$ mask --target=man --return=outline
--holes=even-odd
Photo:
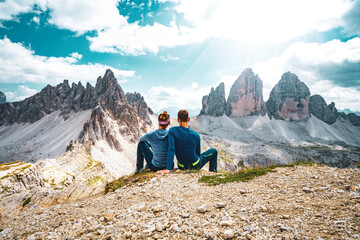
[[[157,171],[166,169],[167,163],[168,141],[168,130],[166,129],[170,123],[170,116],[165,110],[163,113],[159,114],[158,119],[159,126],[157,130],[148,133],[142,136],[140,139],[137,150],[137,158],[136,169],[135,173],[138,173],[144,170],[143,165],[145,160],[148,168],[153,171]],[[150,145],[153,150],[150,149]]]
[[[193,131],[188,128],[188,122],[190,121],[187,110],[183,109],[178,112],[178,120],[179,126],[170,128],[168,134],[168,138],[169,144],[168,153],[167,166],[165,170],[158,171],[158,173],[164,174],[168,174],[173,167],[174,157],[175,153],[178,161],[178,167],[181,169],[201,169],[209,161],[209,171],[217,172],[217,149],[212,148],[201,154],[200,153],[201,149],[200,138],[199,134]]]

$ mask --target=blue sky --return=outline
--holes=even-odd
[[[251,67],[264,83],[264,97],[266,101],[272,88],[280,79],[283,72],[290,71],[298,75],[308,86],[312,94],[321,94],[329,104],[333,100],[339,109],[349,108],[355,111],[360,111],[360,0],[316,0],[276,0],[272,1],[260,0],[245,1],[235,0],[149,0],[139,1],[95,0],[91,1],[79,0],[0,0],[0,91],[5,92],[9,101],[21,100],[39,91],[48,84],[55,85],[68,78],[70,82],[90,82],[93,86],[98,76],[102,76],[107,68],[111,67],[125,92],[140,92],[151,107],[156,111],[162,108],[175,106],[180,108],[201,109],[201,98],[223,80],[227,93],[233,83],[244,68]]]

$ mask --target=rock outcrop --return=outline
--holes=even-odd
[[[141,131],[146,132],[147,130],[146,124],[151,124],[150,115],[152,112],[142,98],[142,102],[142,106],[146,105],[147,109],[141,109],[137,107],[141,104],[137,99],[130,99],[132,104],[128,103],[127,98],[120,86],[112,71],[107,70],[103,78],[99,77],[96,84],[96,94],[98,97],[98,105],[93,110],[91,116],[90,121],[84,125],[84,129],[79,138],[80,143],[87,144],[87,143],[94,144],[97,140],[104,139],[108,142],[109,145],[119,151],[122,151],[117,133],[119,133],[123,136],[127,136],[131,142],[135,142],[141,135]]]
[[[310,97],[309,104],[309,113],[313,115],[319,119],[329,124],[333,124],[337,119],[339,117],[339,113],[338,113],[336,108],[335,107],[335,103],[332,102],[331,104],[327,105],[325,100],[324,100],[322,96],[318,95],[313,95]]]
[[[234,83],[231,88],[229,96],[227,100],[225,112],[227,116],[232,117],[239,117],[252,115],[256,115],[260,114],[264,106],[263,97],[263,90],[262,92],[263,85],[261,80],[258,75],[255,75],[251,69],[245,69]]]
[[[31,189],[35,187],[44,187],[44,180],[43,175],[41,171],[38,166],[30,163],[18,162],[14,162],[10,163],[0,164],[0,199],[6,196],[16,193]]]
[[[126,98],[128,103],[136,110],[138,114],[146,123],[150,124],[152,123],[150,118],[149,115],[153,114],[153,111],[148,106],[144,99],[144,98],[140,93],[134,92],[136,93],[126,93]]]
[[[225,87],[224,83],[220,83],[215,89],[212,87],[210,92],[209,95],[203,96],[202,103],[202,109],[200,113],[201,114],[215,116],[221,116],[224,114],[226,105],[225,94]]]
[[[308,87],[295,74],[290,72],[287,72],[282,75],[281,79],[275,86],[272,90],[270,94],[269,100],[266,102],[266,106],[270,114],[277,119],[290,120],[303,120],[309,118],[309,108],[310,92]]]
[[[0,91],[0,104],[6,102],[6,97],[5,93],[4,93]]]
[[[360,126],[360,117],[354,113],[351,113],[347,114],[343,112],[342,113],[341,111],[340,116],[343,118],[347,120],[352,124],[356,126]]]

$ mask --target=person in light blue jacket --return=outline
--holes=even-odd
[[[170,115],[165,111],[158,116],[158,120],[159,126],[157,130],[148,133],[144,135],[140,138],[139,143],[137,149],[137,156],[136,169],[135,173],[141,172],[144,168],[144,158],[148,168],[153,171],[157,171],[161,170],[166,169],[167,165],[168,141],[168,130],[166,129],[170,123]]]

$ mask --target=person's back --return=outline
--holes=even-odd
[[[193,131],[188,128],[180,126],[170,128],[168,135],[169,145],[174,147],[173,149],[180,166],[189,166],[198,160],[200,156],[200,138],[199,134]]]
[[[157,130],[150,132],[145,135],[141,137],[139,141],[145,141],[149,143],[153,150],[153,154],[152,163],[155,166],[159,168],[164,168],[164,166],[166,166],[168,147],[168,130],[164,129],[157,129]]]
[[[148,168],[153,171],[157,171],[161,170],[166,169],[167,164],[168,142],[168,130],[166,130],[170,123],[170,116],[165,110],[163,113],[159,114],[158,118],[159,128],[156,130],[148,133],[142,136],[139,141],[137,149],[137,153],[136,168],[135,173],[141,172],[143,170],[144,160],[145,160]]]

